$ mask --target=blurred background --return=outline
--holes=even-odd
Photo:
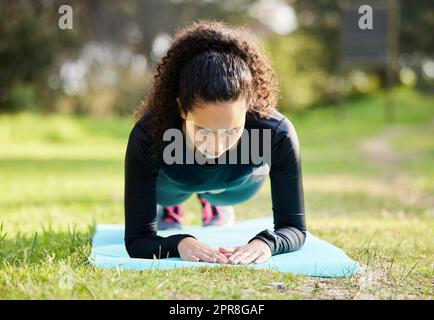
[[[165,53],[176,28],[185,25],[198,18],[220,19],[234,25],[247,24],[263,42],[273,61],[280,78],[283,93],[280,104],[283,110],[291,111],[310,108],[333,102],[337,93],[345,98],[369,94],[378,91],[385,83],[385,76],[380,67],[365,63],[341,70],[346,39],[345,10],[358,2],[350,1],[302,0],[225,0],[183,1],[131,0],[108,3],[104,1],[2,0],[0,4],[1,29],[0,66],[0,107],[2,112],[26,110],[69,113],[81,113],[99,116],[123,115],[130,114],[147,92],[154,65]],[[398,84],[432,93],[434,81],[434,43],[431,32],[434,27],[434,4],[430,1],[403,1],[392,1],[389,9],[399,15],[399,20],[391,26],[393,33],[398,39],[398,66],[395,70]],[[60,30],[58,24],[60,5],[69,4],[73,10],[73,30]],[[374,8],[382,1],[376,1],[372,3]]]
[[[300,291],[301,296],[353,297],[362,292],[369,297],[433,297],[434,257],[434,1],[266,0],[125,0],[121,1],[85,0],[0,0],[0,298],[89,297],[112,297],[116,284],[123,287],[122,296],[143,298],[145,293],[130,289],[128,282],[110,282],[95,270],[84,269],[92,232],[87,229],[99,223],[124,223],[123,200],[123,163],[127,139],[133,125],[132,113],[147,95],[156,63],[164,56],[176,29],[200,18],[217,19],[233,25],[247,25],[262,42],[278,75],[281,91],[278,107],[295,125],[301,146],[307,225],[311,232],[341,247],[355,260],[376,270],[372,287],[334,283],[314,292]],[[271,214],[270,185],[269,181],[253,199],[236,206],[237,220]],[[72,292],[59,291],[56,280],[61,265],[68,265],[88,288]],[[243,293],[238,284],[232,284],[217,291],[209,297],[257,298],[274,294],[261,289]],[[184,224],[200,224],[200,205],[193,197],[184,204],[187,213]],[[359,7],[368,3],[373,9],[373,29],[361,29]],[[72,29],[61,30],[59,7],[69,5],[72,10]],[[176,295],[176,288],[162,289],[146,291],[164,297]],[[194,296],[193,289],[181,288],[183,297]]]

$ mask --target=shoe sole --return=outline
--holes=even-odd
[[[182,230],[182,225],[179,223],[171,223],[164,221],[161,219],[164,207],[158,204],[157,205],[157,230],[162,230],[160,231],[174,229],[178,230]]]
[[[220,227],[229,227],[233,225],[235,221],[235,211],[232,205],[231,207],[230,205],[231,209],[231,213],[229,213],[229,218],[224,222],[226,223],[220,224],[213,224],[203,225],[203,227],[213,227],[211,226]]]

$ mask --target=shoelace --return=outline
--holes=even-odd
[[[219,218],[218,221],[220,222],[222,221],[221,217],[222,213],[221,212],[221,208],[218,206],[212,206],[210,202],[203,198],[199,197],[199,199],[202,204],[202,212],[203,216],[204,224],[209,224],[213,217],[213,212],[212,208],[214,207],[217,212]]]
[[[163,207],[166,209],[167,216],[166,214],[162,221],[171,222],[172,222],[172,218],[173,219],[178,222],[180,222],[182,218],[183,214],[183,210],[181,206],[179,205],[175,205],[177,206],[167,206]],[[175,212],[175,208],[176,210],[178,212]]]

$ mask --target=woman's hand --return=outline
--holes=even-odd
[[[255,239],[248,244],[236,247],[235,248],[231,247],[230,248],[224,247],[219,247],[219,251],[223,254],[228,258],[228,263],[233,264],[237,264],[262,263],[268,260],[272,255],[270,248],[263,240]]]
[[[228,260],[224,254],[213,248],[204,243],[203,243],[192,237],[187,237],[178,242],[178,250],[180,257],[184,260],[189,261],[200,262],[199,261],[216,263],[228,263]]]

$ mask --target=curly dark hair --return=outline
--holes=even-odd
[[[234,27],[220,21],[201,19],[178,30],[174,36],[172,43],[166,54],[157,65],[152,87],[148,96],[134,113],[134,117],[137,122],[146,114],[150,114],[149,126],[152,138],[151,148],[153,156],[161,153],[164,146],[162,138],[165,131],[170,128],[179,128],[183,120],[180,112],[180,108],[186,113],[192,110],[197,102],[216,102],[233,101],[241,97],[246,97],[248,112],[256,116],[269,118],[271,109],[276,108],[276,103],[279,97],[280,91],[275,72],[263,49],[252,32],[246,26]],[[177,96],[181,103],[180,107],[176,100]]]

